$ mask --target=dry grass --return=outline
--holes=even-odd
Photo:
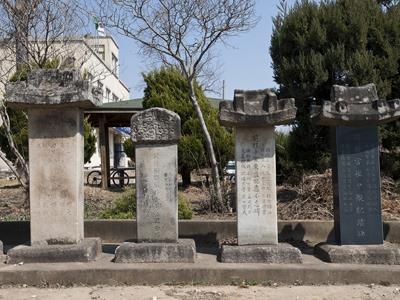
[[[304,176],[299,184],[295,186],[287,185],[278,187],[278,217],[282,220],[310,219],[319,220],[333,220],[333,196],[331,178],[331,171],[329,170],[322,174],[313,174]],[[382,216],[384,220],[400,220],[400,199],[399,188],[393,180],[387,177],[381,177]]]

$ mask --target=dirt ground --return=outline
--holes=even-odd
[[[326,220],[333,220],[333,198],[331,184],[331,173],[328,171],[323,174],[311,174],[303,177],[298,183],[290,185],[286,184],[277,187],[278,207],[278,216],[280,220],[297,220],[301,219]],[[235,187],[233,182],[224,182],[223,189],[230,199],[233,207],[232,211],[222,214],[210,213],[208,207],[210,196],[209,192],[204,183],[198,181],[188,188],[184,189],[180,188],[180,191],[191,204],[194,212],[193,219],[235,219],[234,204]],[[0,179],[0,221],[25,220],[29,219],[29,210],[24,205],[24,198],[23,191],[15,180]],[[85,186],[85,219],[97,219],[106,208],[113,206],[113,202],[125,191],[113,186],[108,192],[97,187],[89,186]],[[382,186],[381,192],[382,200],[382,214],[384,220],[400,220],[400,184],[392,181],[391,179],[385,177],[381,178]]]
[[[400,299],[400,290],[399,286],[391,286],[387,287],[370,285],[371,286],[352,285],[348,286],[292,286],[272,287],[252,286],[248,287],[226,286],[158,286],[154,287],[146,286],[136,286],[114,287],[107,286],[85,287],[59,288],[50,289],[46,288],[16,287],[0,289],[0,299],[12,299],[16,300],[29,299],[53,300],[76,299],[84,300],[89,299],[107,300],[108,299],[162,300],[173,299],[184,300],[188,299],[193,300],[252,299],[288,299],[301,300],[305,299],[322,300],[338,299],[342,300],[355,299]]]

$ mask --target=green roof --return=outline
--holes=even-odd
[[[123,101],[113,102],[106,103],[101,106],[103,108],[113,108],[140,109],[144,108],[142,104],[143,100],[142,98],[138,98],[136,99],[127,100]],[[210,98],[212,97],[208,98],[208,99],[213,107],[217,109],[219,108],[219,103],[225,100],[222,99],[216,98]],[[232,101],[230,100],[226,100],[227,101]]]
[[[139,109],[143,108],[142,103],[143,101],[140,97],[139,99],[123,100],[125,101],[111,102],[105,103],[100,107],[105,108],[124,108]]]

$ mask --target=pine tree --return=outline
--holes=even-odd
[[[380,5],[379,1],[369,0],[344,0],[315,2],[304,0],[295,3],[293,7],[282,12],[274,19],[274,29],[270,49],[270,53],[273,61],[274,79],[280,86],[280,92],[282,96],[295,97],[298,110],[298,117],[289,139],[289,154],[292,160],[300,167],[306,169],[323,169],[328,166],[329,156],[328,129],[311,124],[309,117],[310,98],[314,97],[318,100],[328,100],[330,96],[330,89],[333,84],[350,85],[356,86],[372,82],[376,84],[380,98],[400,98],[400,5],[393,2],[389,9]],[[399,134],[398,128],[394,124],[384,127],[389,131],[397,128],[395,134]],[[392,145],[397,148],[400,144]]]
[[[189,98],[189,91],[185,80],[178,70],[171,68],[162,68],[143,75],[146,86],[144,93],[143,108],[160,107],[176,112],[180,116],[181,120],[182,136],[179,142],[178,149],[178,164],[179,172],[182,176],[184,186],[190,185],[191,179],[190,175],[192,170],[204,167],[208,164],[206,153],[205,142],[199,122]],[[215,150],[219,166],[225,166],[228,160],[232,159],[233,155],[233,135],[221,126],[220,127],[217,117],[217,110],[213,108],[205,96],[201,88],[195,83],[195,90],[197,98],[204,115],[206,124],[209,129]]]

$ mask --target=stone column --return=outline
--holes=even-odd
[[[137,210],[137,238],[139,242],[169,242],[176,243],[178,240],[178,229],[177,176],[177,144],[171,145],[150,144],[141,145],[137,144],[135,149],[136,153],[136,177],[137,181],[136,188]]]
[[[334,192],[335,226],[335,237],[337,242],[342,245],[370,245],[383,243],[383,233],[381,212],[379,149],[378,130],[377,126],[369,127],[360,127],[339,126],[332,128],[333,141],[332,150],[332,171]]]
[[[236,189],[238,245],[222,245],[220,252],[220,261],[225,262],[256,262],[279,263],[301,263],[302,259],[300,250],[287,244],[278,244],[277,209],[276,182],[275,147],[274,125],[284,124],[294,119],[296,114],[296,109],[294,105],[294,99],[284,99],[278,100],[273,92],[268,90],[246,91],[236,90],[233,103],[225,102],[221,103],[220,108],[219,118],[222,125],[235,128],[236,132],[235,156],[236,164]]]
[[[331,127],[332,147],[332,178],[334,201],[334,212],[335,244],[318,244],[315,249],[315,255],[326,261],[340,263],[357,263],[400,264],[398,247],[387,243],[383,245],[383,229],[381,214],[379,151],[378,129],[377,125],[392,121],[400,116],[400,100],[389,101],[379,100],[374,84],[370,84],[362,87],[354,87],[332,86],[331,101],[324,101],[322,107],[313,106],[311,117],[319,124]]]
[[[236,143],[235,154],[236,160],[237,194],[237,215],[238,245],[274,245],[278,244],[276,185],[275,146],[274,129],[272,125],[265,127],[238,127],[236,130]]]
[[[38,244],[46,243],[51,244],[75,244],[82,241],[84,234],[83,229],[84,201],[83,180],[83,112],[79,108],[41,109],[28,109],[29,121],[29,158],[30,180],[30,204],[31,226],[31,244]]]
[[[21,246],[14,248],[8,252],[8,263],[25,262],[49,262],[82,261],[94,260],[101,245],[100,239],[90,239],[84,240],[84,215],[83,166],[84,162],[83,119],[83,113],[82,108],[91,107],[101,103],[98,91],[92,89],[88,82],[81,80],[78,72],[68,70],[64,71],[56,70],[37,70],[30,74],[26,82],[17,82],[7,86],[7,100],[10,106],[26,109],[28,116],[29,142],[30,195],[31,235],[31,243],[33,247]]]
[[[137,243],[124,243],[116,250],[115,262],[194,262],[195,254],[194,240],[178,240],[178,184],[177,180],[178,166],[177,145],[181,134],[180,119],[178,115],[170,111],[160,108],[153,108],[140,112],[132,117],[132,139],[135,145],[136,173]]]

